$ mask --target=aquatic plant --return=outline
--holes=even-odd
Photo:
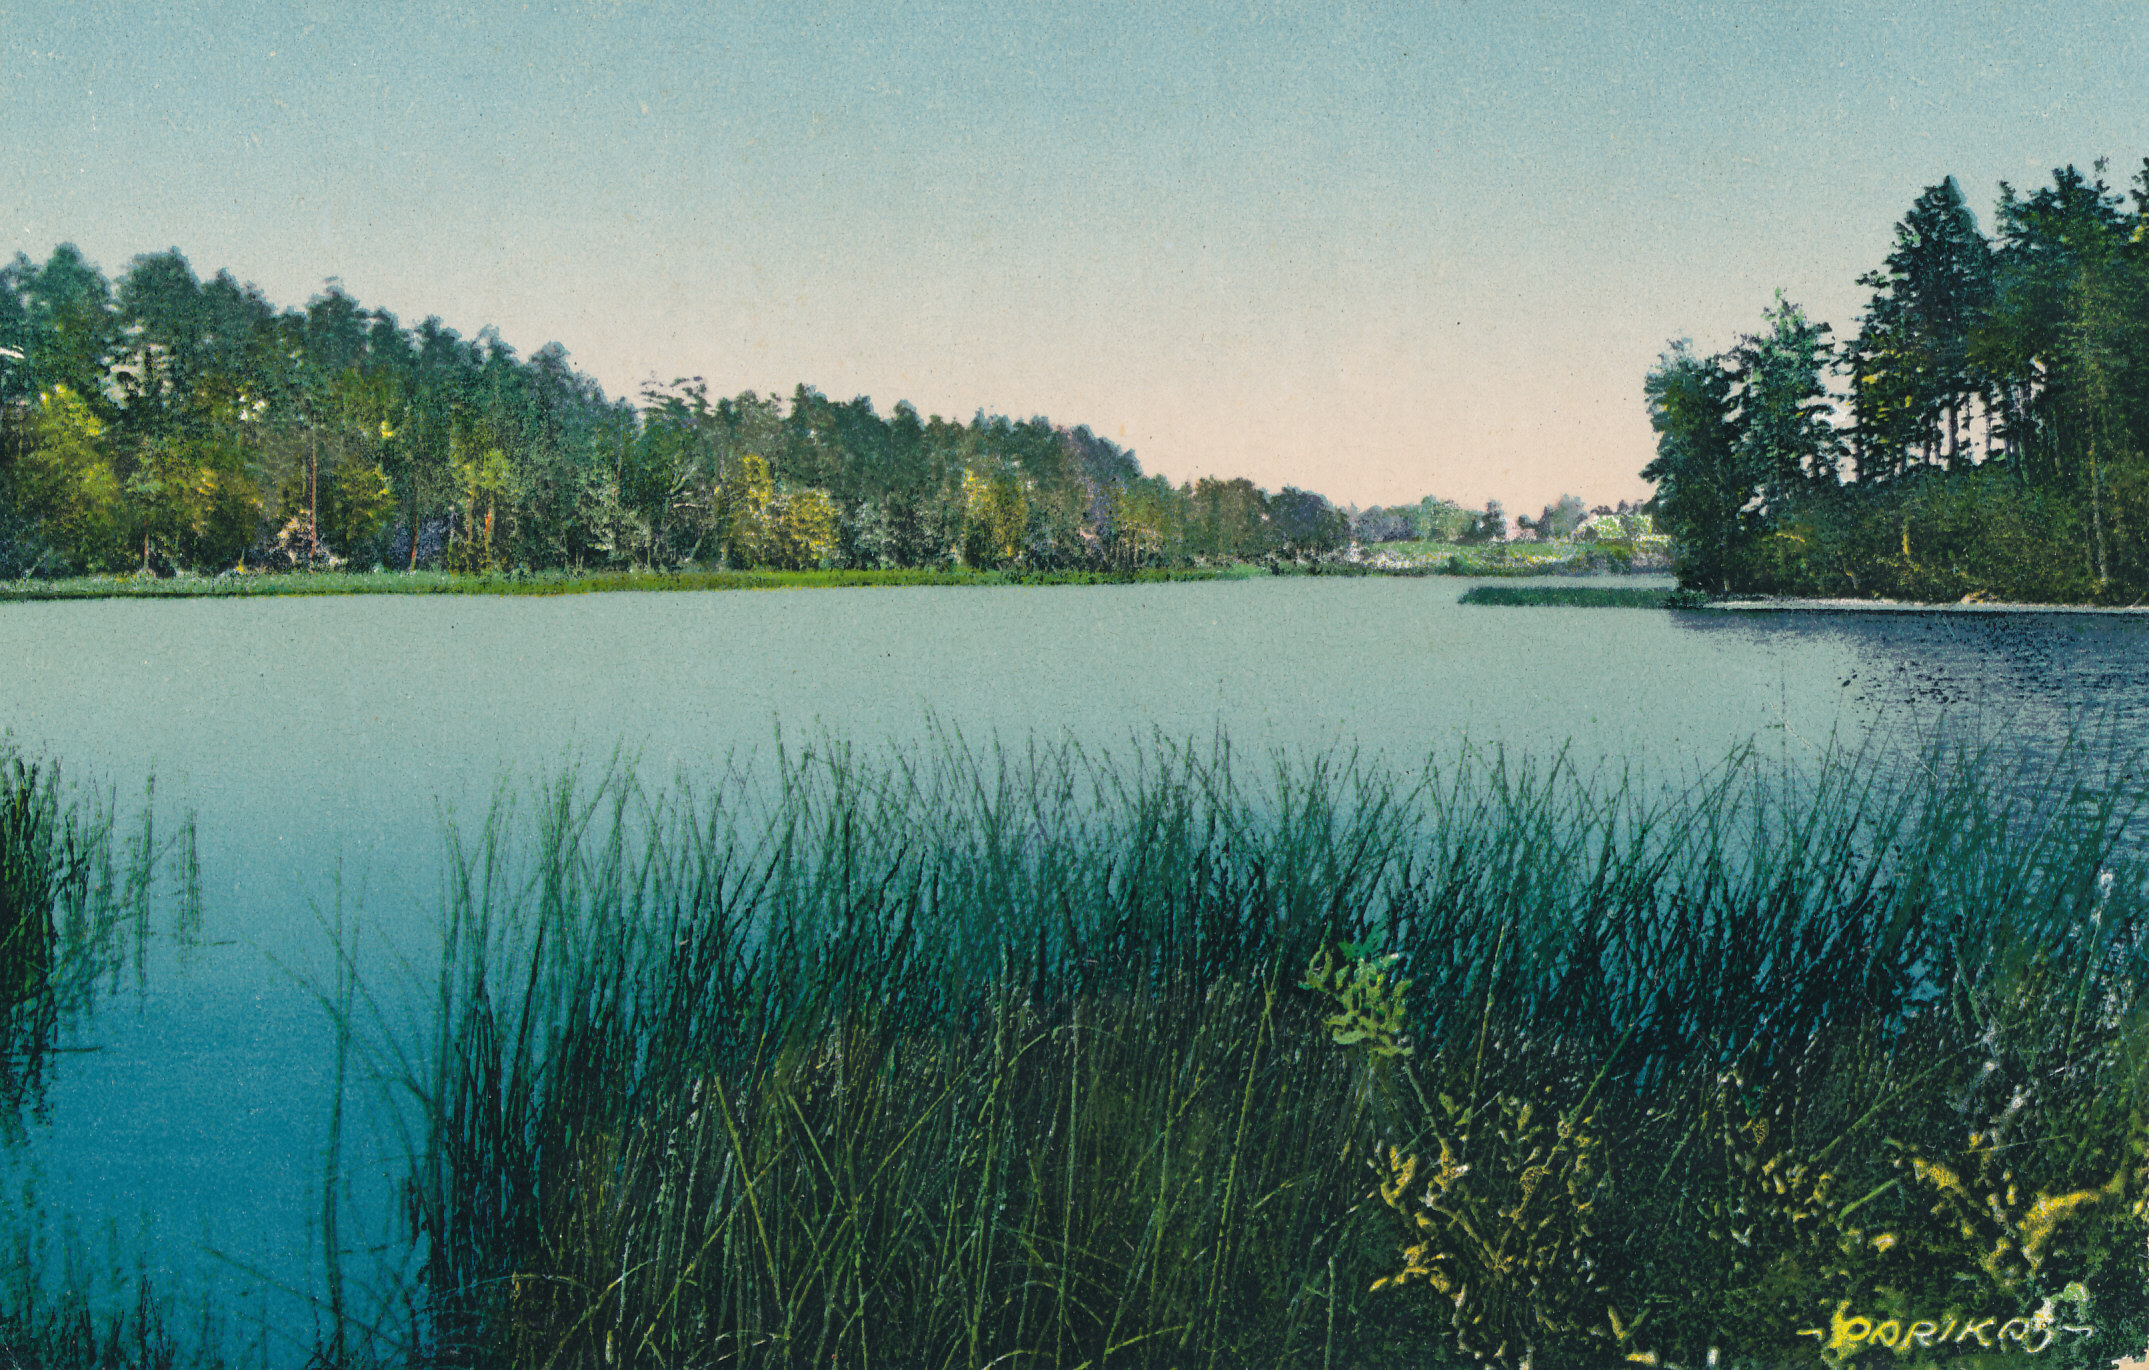
[[[198,929],[200,896],[191,815],[161,843],[157,840],[152,782],[128,834],[114,793],[64,784],[58,763],[29,759],[0,737],[0,1142],[19,1142],[25,1111],[41,1108],[62,1025],[90,1009],[99,985],[110,986],[129,965],[140,970],[155,888],[162,882],[175,894],[175,932],[190,936]],[[44,1367],[170,1367],[179,1358],[168,1326],[170,1306],[142,1270],[94,1269],[76,1233],[53,1222],[27,1184],[0,1206],[0,1363]]]
[[[129,963],[140,965],[139,951],[148,936],[152,887],[164,872],[176,888],[180,929],[199,922],[199,893],[194,864],[194,826],[190,815],[163,845],[156,840],[152,779],[131,835],[122,835],[116,794],[66,787],[57,764],[27,758],[0,736],[0,1097],[5,1115],[37,1093],[61,1014],[87,1005],[99,982],[109,980]]]
[[[71,863],[61,846],[70,834],[58,828],[56,788],[37,764],[13,755],[0,756],[0,1002],[17,1004],[43,990],[49,972],[55,929],[53,910],[57,889]]]
[[[1866,753],[1795,771],[1746,753],[1680,786],[1470,752],[1411,777],[1349,757],[1276,764],[1254,780],[1225,746],[982,750],[872,756],[822,742],[704,790],[649,791],[623,772],[554,785],[527,821],[506,804],[451,846],[448,917],[431,1025],[404,1039],[393,1075],[413,1103],[408,1216],[420,1256],[410,1346],[437,1363],[841,1365],[1313,1365],[1810,1359],[1836,1313],[1871,1339],[1885,1312],[2026,1319],[2075,1282],[2095,1298],[2091,1355],[2139,1346],[2142,1245],[2135,1170],[2112,1185],[2145,1100],[2136,998],[2148,900],[2127,831],[2142,794],[2134,774],[2075,755],[2026,782],[2007,757],[1958,750],[1903,768]],[[2038,1255],[1982,1268],[1990,1233],[1947,1246],[1914,1172],[2018,1095],[2010,1238]]]

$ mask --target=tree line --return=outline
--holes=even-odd
[[[714,396],[700,378],[653,386],[634,401],[609,396],[553,343],[522,357],[491,328],[466,339],[433,317],[407,329],[387,310],[365,308],[334,282],[302,308],[281,309],[225,271],[203,282],[177,249],[136,257],[114,282],[69,245],[40,264],[20,255],[0,272],[0,576],[352,566],[473,571],[644,566],[1104,568],[1333,555],[1354,540],[1499,540],[1508,530],[1497,504],[1475,512],[1442,500],[1358,512],[1291,485],[1273,494],[1244,479],[1207,478],[1179,485],[1143,472],[1133,453],[1086,428],[979,413],[967,423],[921,414],[905,402],[883,417],[865,397],[839,403],[802,384],[790,395]]]
[[[1952,176],[1924,190],[1895,227],[1892,248],[1879,268],[1858,279],[1871,292],[1854,336],[1840,340],[1779,294],[1757,331],[1720,355],[1701,356],[1687,341],[1672,344],[1644,383],[1658,451],[1642,476],[1656,482],[1655,514],[1675,539],[1682,583],[1716,593],[1747,591],[1943,600],[1987,597],[2046,602],[2139,602],[2149,591],[2149,159],[2124,195],[2107,184],[2102,160],[2087,175],[2070,165],[2027,195],[2003,182],[1988,236]]]

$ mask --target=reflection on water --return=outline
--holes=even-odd
[[[1955,727],[2054,736],[2100,721],[2129,732],[2149,723],[2149,623],[2137,617],[2054,614],[1762,613],[1687,615],[1682,621],[1696,634],[1728,636],[1781,649],[1793,642],[1846,657],[1844,684],[1872,706],[1927,720],[1948,719]]]
[[[2032,798],[2043,784],[2042,772],[2071,751],[2113,768],[2128,766],[2149,740],[2149,622],[2139,617],[2048,613],[1999,614],[1807,612],[1742,612],[1683,616],[1696,637],[1777,653],[1798,653],[1836,662],[1845,703],[1878,723],[1890,744],[1912,757],[1935,742],[2003,746],[2019,761],[2018,798]],[[2149,833],[2136,832],[2133,841],[2149,841]]]

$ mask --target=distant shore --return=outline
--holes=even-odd
[[[0,581],[0,602],[143,598],[170,599],[374,595],[453,595],[554,596],[592,593],[934,586],[961,587],[1152,583],[1168,581],[1229,579],[1266,573],[1263,567],[1148,568],[1124,571],[1036,571],[950,569],[772,570],[690,570],[465,574],[436,571],[351,573],[298,571],[211,576],[74,577],[65,579]]]
[[[1271,560],[1120,569],[977,569],[968,567],[821,569],[808,570],[679,568],[654,570],[449,572],[436,570],[399,571],[293,570],[155,576],[151,574],[0,580],[0,602],[141,598],[215,598],[373,595],[479,595],[550,596],[593,593],[895,587],[967,587],[1097,585],[1252,579],[1279,575],[1399,578],[1436,577],[1511,579],[1553,576],[1594,579],[1659,573],[1654,565],[1591,564],[1588,546],[1519,544],[1474,551],[1468,562],[1457,556],[1411,560],[1330,558]]]

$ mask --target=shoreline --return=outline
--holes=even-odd
[[[1454,571],[1440,565],[1390,566],[1338,561],[1280,561],[1111,569],[981,569],[936,567],[784,570],[768,568],[460,573],[441,571],[284,571],[168,576],[89,576],[0,582],[0,604],[105,599],[200,599],[377,595],[553,596],[597,593],[933,587],[994,588],[1152,584],[1266,579],[1273,576],[1385,579],[1519,580],[1553,578],[1564,581],[1617,579],[1662,574],[1654,569],[1578,571],[1530,564]]]
[[[1713,601],[1697,607],[1712,611],[1737,613],[1788,612],[1973,615],[2057,614],[2088,615],[2149,616],[2149,605],[2120,606],[1984,601],[1941,603],[1877,599],[1778,597]]]
[[[787,571],[774,569],[507,573],[282,571],[213,576],[135,577],[76,577],[43,581],[0,582],[0,604],[111,599],[221,599],[382,595],[558,596],[579,594],[909,587],[1026,587],[1072,585],[1122,585],[1240,578],[1253,573],[1222,567],[1176,567],[1113,571],[1025,571],[928,568]]]

